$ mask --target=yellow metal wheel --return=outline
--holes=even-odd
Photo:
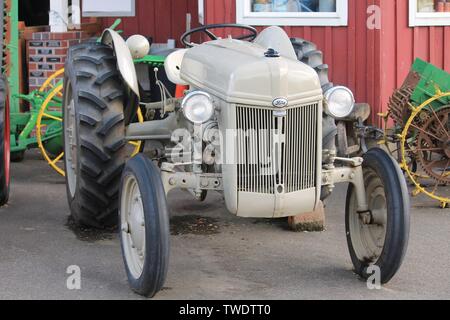
[[[387,152],[403,166],[404,166],[404,161],[406,161],[408,168],[412,175],[418,178],[422,178],[425,179],[429,177],[424,174],[420,174],[416,172],[417,167],[417,163],[414,162],[414,159],[410,159],[408,155],[406,157],[401,151],[401,142],[397,143],[395,142],[389,143],[393,140],[392,138],[394,135],[392,131],[389,127],[389,119],[391,119],[391,112],[385,113],[379,113],[378,115],[382,120],[384,124],[384,128],[383,130],[384,134],[382,140],[378,141],[378,145]]]
[[[65,176],[64,170],[62,167],[60,160],[63,158],[64,154],[63,152],[54,158],[49,154],[44,145],[43,140],[43,133],[44,125],[43,120],[47,119],[55,121],[60,122],[62,127],[62,117],[56,116],[48,113],[48,108],[50,104],[54,97],[62,93],[63,87],[62,83],[51,91],[48,95],[43,103],[39,112],[36,127],[36,135],[38,146],[41,152],[45,159],[52,168],[61,175]],[[62,109],[61,112],[62,115]]]
[[[40,86],[39,92],[44,93],[48,91],[52,90],[56,87],[53,85],[53,81],[64,74],[65,70],[63,67],[62,69],[61,69],[57,71],[53,74],[45,81],[41,87]],[[62,97],[62,92],[59,92],[58,91],[57,96]],[[50,88],[50,90],[47,89]]]
[[[59,84],[50,91],[42,105],[39,112],[36,125],[36,136],[39,149],[45,159],[52,169],[53,168],[59,175],[65,176],[65,173],[62,160],[64,156],[64,152],[62,152],[56,156],[52,156],[45,147],[44,141],[45,137],[43,134],[46,125],[44,123],[45,120],[52,120],[61,123],[61,128],[63,123],[62,114],[62,108],[60,112],[62,116],[55,115],[50,113],[48,109],[55,96],[59,96],[62,95],[63,88],[63,84]],[[129,144],[134,148],[130,156],[133,157],[141,152],[142,141],[130,141]],[[144,120],[144,118],[140,108],[138,108],[137,116],[138,122],[142,123]],[[49,85],[45,86],[49,88]]]
[[[131,155],[132,158],[141,152],[142,142],[143,141],[130,141],[129,144],[133,146],[134,146],[134,150]],[[144,117],[140,108],[138,108],[137,115],[137,119],[139,123],[143,123],[144,121]]]
[[[416,196],[420,194],[424,194],[429,197],[438,201],[439,201],[441,207],[444,208],[448,207],[450,203],[449,191],[447,190],[448,186],[443,186],[444,190],[443,192],[438,192],[440,186],[438,182],[430,183],[430,179],[429,175],[412,172],[411,168],[407,161],[409,152],[413,151],[418,152],[427,152],[427,150],[413,145],[410,140],[411,132],[423,132],[425,131],[414,123],[415,119],[421,116],[423,111],[428,110],[429,105],[431,110],[433,110],[431,105],[432,103],[441,99],[450,97],[450,92],[445,93],[439,92],[434,96],[418,107],[412,109],[412,113],[406,124],[400,137],[401,139],[401,152],[402,156],[401,163],[401,168],[405,171],[415,187],[415,189],[411,195]],[[443,168],[442,177],[446,178],[450,175],[448,163],[447,166]],[[435,139],[435,135],[432,133],[426,133],[434,139]],[[436,111],[430,111],[431,115],[436,116]],[[449,136],[448,128],[444,128],[444,132],[446,129]],[[439,117],[437,122],[440,122]]]

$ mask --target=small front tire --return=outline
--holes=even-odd
[[[146,157],[141,154],[128,161],[122,176],[120,192],[120,220],[121,226],[120,237],[122,252],[129,283],[133,291],[143,296],[152,297],[162,289],[167,275],[169,256],[169,216],[165,192],[158,168]]]
[[[381,285],[389,282],[399,269],[406,253],[409,239],[410,218],[409,213],[410,208],[409,201],[409,196],[405,179],[398,164],[393,158],[380,148],[375,148],[368,151],[364,156],[363,169],[366,194],[370,212],[369,216],[357,212],[356,188],[350,184],[347,196],[346,211],[346,232],[348,245],[355,272],[364,279],[368,279],[372,274],[370,266],[379,266]]]

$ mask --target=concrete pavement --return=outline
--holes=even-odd
[[[327,231],[320,233],[295,233],[288,231],[284,220],[261,220],[236,218],[226,212],[220,195],[211,193],[205,203],[194,202],[186,192],[176,192],[169,197],[173,218],[171,243],[172,247],[169,275],[164,289],[156,299],[424,299],[450,299],[450,209],[442,210],[425,198],[415,199],[413,203],[410,245],[403,267],[391,283],[380,290],[371,291],[352,272],[352,266],[347,250],[344,228],[344,208],[345,188],[341,187],[327,203]],[[100,233],[87,230],[74,230],[68,222],[68,210],[63,179],[49,169],[37,153],[29,152],[23,163],[13,165],[12,173],[13,179],[10,205],[0,209],[0,299],[141,299],[128,288],[117,236],[113,233]],[[72,265],[81,267],[81,290],[67,290],[67,268]]]

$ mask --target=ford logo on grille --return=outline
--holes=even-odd
[[[279,108],[283,108],[288,106],[288,100],[284,98],[278,98],[273,101],[273,106]]]

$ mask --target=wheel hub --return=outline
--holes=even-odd
[[[386,209],[386,200],[384,192],[385,191],[381,189],[383,188],[377,188],[377,190],[372,194],[370,206],[372,208],[371,212],[372,218],[372,224],[377,224],[375,225],[383,226],[387,224]]]
[[[136,248],[139,254],[142,255],[143,245],[145,235],[144,220],[142,207],[142,203],[140,197],[141,196],[136,196],[133,200],[131,207],[131,211],[129,213],[129,231],[132,243],[132,247]]]
[[[372,170],[365,170],[365,182],[367,198],[369,207],[369,211],[365,213],[355,213],[351,215],[350,222],[350,232],[352,235],[352,242],[356,254],[361,261],[367,261],[376,262],[382,252],[385,240],[387,227],[387,208],[384,187],[381,181]],[[352,211],[356,211],[356,196],[353,203]]]
[[[122,194],[120,210],[120,214],[122,229],[121,238],[125,257],[131,273],[135,279],[139,278],[142,273],[145,259],[145,251],[146,241],[145,237],[146,231],[145,226],[144,209],[141,195],[138,184],[134,176],[127,176],[125,179]]]

